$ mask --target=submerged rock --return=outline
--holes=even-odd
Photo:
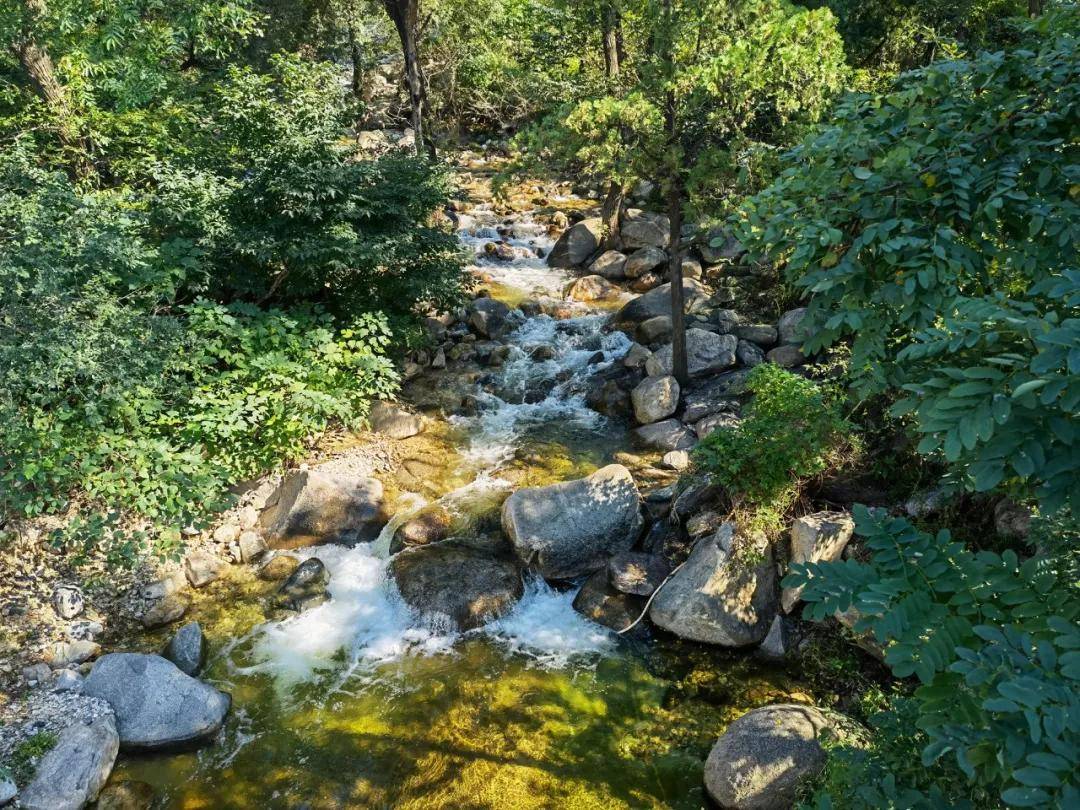
[[[393,555],[407,546],[416,546],[425,545],[446,539],[450,535],[454,519],[448,509],[440,504],[434,504],[424,508],[411,518],[400,525],[395,531],[391,542],[390,551]]]
[[[514,562],[453,541],[452,540],[404,550],[392,559],[390,570],[405,603],[420,615],[421,621],[428,626],[441,631],[474,629],[504,615],[523,597],[524,589],[520,570]]]
[[[653,600],[649,615],[654,624],[685,639],[731,647],[739,647],[759,643],[764,639],[777,611],[776,576],[771,554],[766,553],[761,561],[751,562],[740,559],[732,550],[734,527],[729,522],[714,534],[698,541],[682,568],[671,577]]]
[[[111,783],[104,788],[99,796],[94,810],[146,810],[152,806],[155,798],[155,792],[152,786],[144,782],[126,780]]]
[[[638,490],[627,468],[613,463],[585,478],[542,487],[521,489],[511,495],[504,503],[502,510],[503,529],[522,560],[548,579],[570,579],[604,567],[608,558],[617,552],[629,550],[636,541],[643,527]]]
[[[274,597],[274,603],[279,607],[300,612],[325,602],[329,597],[327,589],[330,577],[322,561],[315,557],[302,561],[287,578]]]
[[[231,701],[228,695],[185,674],[171,662],[160,656],[130,653],[112,653],[99,659],[84,683],[84,694],[105,700],[115,712],[121,748],[126,751],[152,751],[185,748],[208,742],[222,726]]]
[[[617,632],[623,631],[636,621],[644,607],[645,600],[640,597],[622,592],[613,587],[609,581],[607,571],[601,570],[596,572],[585,581],[572,603],[573,608],[590,620],[609,628]]]
[[[792,806],[800,781],[818,774],[828,758],[818,739],[832,726],[827,716],[815,707],[793,704],[779,704],[753,710],[730,724],[711,751],[705,765],[705,783],[708,793],[721,807],[733,810],[781,810]]]
[[[376,479],[328,472],[316,469],[291,473],[278,489],[260,518],[270,548],[285,549],[330,542],[350,545],[374,540],[386,521],[383,509],[383,485]]]
[[[113,718],[107,715],[97,718],[89,726],[77,721],[60,732],[55,746],[42,759],[33,780],[19,795],[20,806],[26,810],[79,810],[96,798],[110,775],[119,750],[120,738]]]

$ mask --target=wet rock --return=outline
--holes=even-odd
[[[744,324],[736,327],[734,333],[739,339],[751,342],[763,347],[773,346],[777,341],[777,329],[770,324]]]
[[[218,579],[221,575],[224,565],[222,561],[208,552],[197,550],[188,554],[184,560],[184,570],[187,578],[192,587],[200,588]]]
[[[673,450],[689,450],[695,445],[696,441],[694,434],[684,425],[676,419],[667,419],[662,421],[640,426],[633,431],[632,436],[636,444],[645,448],[660,450],[665,452]]]
[[[819,740],[832,725],[826,715],[814,707],[794,704],[779,704],[753,710],[730,724],[711,751],[705,765],[705,783],[708,793],[721,807],[733,810],[780,810],[793,806],[799,783],[817,774],[824,767],[827,756]]]
[[[792,368],[805,364],[806,358],[798,347],[793,345],[782,345],[770,350],[766,354],[766,360],[784,368]]]
[[[88,725],[78,722],[71,724],[61,732],[54,747],[43,757],[32,782],[19,795],[20,806],[26,810],[79,810],[95,799],[110,775],[119,750],[119,737],[114,719],[105,715]]]
[[[610,584],[605,569],[596,572],[585,581],[573,600],[572,607],[590,620],[618,632],[623,631],[636,621],[644,608],[644,599],[617,590]]]
[[[511,262],[517,257],[512,246],[504,242],[489,242],[484,245],[484,253],[487,257],[504,262]]]
[[[569,269],[583,265],[598,250],[604,223],[598,218],[582,220],[566,230],[556,242],[547,258],[548,266]]]
[[[435,504],[425,508],[399,526],[394,533],[391,543],[390,552],[396,553],[407,546],[419,546],[442,541],[450,535],[453,521],[450,511],[440,504]]]
[[[643,526],[638,489],[626,467],[612,464],[600,469],[588,477],[547,486],[517,490],[505,501],[502,510],[502,526],[521,560],[549,579],[568,579],[602,568],[612,554],[629,549],[637,540]]]
[[[57,641],[46,651],[45,657],[46,661],[52,668],[57,669],[84,663],[97,655],[102,648],[98,643],[89,640]]]
[[[280,581],[289,577],[300,565],[299,558],[286,554],[275,554],[258,569],[257,576],[261,579],[268,581]]]
[[[485,297],[476,299],[469,304],[467,319],[469,324],[476,333],[485,338],[496,339],[504,332],[510,312],[509,306],[502,302],[494,299]]]
[[[393,439],[400,440],[409,438],[422,432],[424,426],[421,417],[396,404],[385,401],[376,401],[371,407],[369,419],[372,428],[375,432]]]
[[[54,612],[62,619],[67,620],[73,619],[82,613],[85,607],[83,595],[77,587],[62,585],[54,590],[52,596],[52,604]]]
[[[650,272],[665,265],[668,260],[668,255],[663,249],[653,246],[648,246],[635,251],[626,258],[624,268],[624,273],[627,278],[634,279],[641,277]]]
[[[565,297],[569,300],[580,302],[591,302],[604,300],[616,296],[619,291],[614,285],[602,276],[598,275],[587,275],[570,283],[565,290]]]
[[[760,657],[770,661],[781,661],[788,657],[793,647],[793,635],[789,621],[786,617],[778,614],[774,618],[766,637],[759,646],[757,652]]]
[[[609,250],[601,254],[589,267],[589,273],[601,276],[609,280],[620,280],[625,278],[625,267],[627,260],[626,255],[617,251]]]
[[[630,209],[623,218],[620,228],[620,233],[623,246],[626,250],[635,250],[648,247],[664,248],[670,243],[670,222],[667,216],[656,213]]]
[[[698,377],[722,371],[734,365],[736,360],[735,353],[738,341],[733,335],[720,335],[701,329],[686,330],[686,346],[688,370],[691,377]],[[668,344],[655,351],[653,357],[646,365],[646,370],[651,374],[672,374],[672,346]]]
[[[819,512],[798,518],[794,521],[790,530],[790,562],[801,564],[812,562],[832,562],[840,558],[854,531],[854,521],[851,515],[845,512]],[[790,613],[799,601],[803,587],[791,587],[782,589],[781,604],[785,613]]]
[[[765,353],[758,344],[745,340],[739,339],[736,350],[736,359],[740,365],[751,368],[765,362]]]
[[[323,603],[329,598],[327,588],[331,578],[322,561],[315,557],[302,561],[285,581],[274,596],[274,604],[282,608],[300,612]]]
[[[154,789],[148,783],[130,780],[110,783],[102,790],[95,806],[95,810],[146,810],[154,805],[155,794]]]
[[[801,345],[808,337],[804,323],[807,310],[804,306],[786,312],[780,317],[777,327],[778,339],[781,344]]]
[[[689,468],[691,462],[690,455],[686,450],[673,450],[665,453],[661,460],[660,466],[666,469],[681,471]]]
[[[237,542],[237,548],[242,562],[251,563],[261,556],[267,549],[267,544],[258,531],[247,530],[241,533]]]
[[[650,610],[650,619],[658,626],[685,639],[731,647],[740,647],[762,642],[777,612],[776,574],[771,555],[768,551],[757,561],[741,559],[732,549],[734,527],[729,522],[713,535],[699,540],[682,568],[672,576],[655,597]]]
[[[660,421],[674,414],[679,404],[680,388],[674,376],[647,377],[632,390],[631,396],[635,417],[640,424],[648,424]]]
[[[516,563],[452,541],[406,549],[392,559],[390,570],[404,601],[417,613],[424,624],[440,631],[473,629],[507,614],[522,596],[524,588],[520,571]]]
[[[670,316],[672,309],[670,283],[665,283],[628,302],[616,315],[615,320],[619,322],[640,322],[656,316],[665,315]],[[684,300],[688,308],[696,301],[701,300],[707,297],[705,289],[698,281],[691,279],[684,279],[683,284]]]
[[[185,674],[193,676],[197,674],[201,668],[205,657],[205,638],[199,622],[190,622],[178,630],[166,646],[162,654],[165,658],[173,663]]]
[[[141,622],[146,629],[153,629],[170,624],[182,618],[190,605],[190,600],[182,594],[174,593],[159,600],[146,611],[141,618]]]
[[[220,729],[231,702],[229,696],[185,674],[171,662],[159,656],[130,653],[112,653],[100,658],[85,681],[84,694],[105,700],[116,714],[120,745],[124,751],[152,751],[184,748],[208,742]]]
[[[272,549],[287,549],[328,542],[350,545],[374,540],[386,521],[383,509],[383,485],[376,479],[315,470],[292,472],[279,488],[259,520]]]
[[[641,343],[648,345],[671,338],[672,332],[672,321],[670,316],[666,315],[660,315],[642,322],[638,327],[637,332],[637,336]]]
[[[639,596],[650,596],[670,572],[670,567],[665,559],[659,554],[632,552],[625,552],[614,556],[609,560],[607,568],[607,577],[613,588],[624,593]]]

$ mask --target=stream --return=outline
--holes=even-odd
[[[233,705],[221,737],[214,745],[191,753],[122,758],[112,778],[151,784],[159,808],[698,808],[708,806],[701,779],[703,758],[725,724],[748,708],[808,690],[782,671],[756,663],[751,656],[659,638],[622,638],[573,611],[574,588],[559,591],[540,580],[527,581],[525,596],[507,616],[466,634],[447,634],[416,624],[386,573],[393,530],[423,505],[437,499],[452,511],[459,531],[497,534],[499,504],[514,488],[580,477],[602,466],[628,447],[627,426],[588,409],[583,386],[590,375],[620,360],[631,344],[621,332],[606,332],[607,311],[583,306],[569,318],[517,315],[505,364],[479,373],[427,372],[407,387],[404,398],[423,409],[470,392],[476,408],[438,421],[424,434],[424,453],[414,469],[424,486],[389,485],[398,511],[377,541],[352,548],[324,545],[300,553],[321,558],[330,572],[331,601],[281,621],[262,613],[270,585],[251,578],[197,611],[212,651],[202,677],[233,696]],[[486,259],[483,246],[499,236],[494,227],[506,221],[482,204],[468,213],[476,222],[460,233],[492,295],[515,305],[525,298],[559,297],[568,277],[534,254],[552,247],[545,226],[525,214],[512,217],[513,261]],[[536,346],[549,346],[542,359],[532,359]]]

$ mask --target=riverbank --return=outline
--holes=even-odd
[[[428,322],[433,346],[408,358],[403,410],[387,409],[381,433],[328,437],[288,479],[373,480],[380,486],[374,542],[289,549],[269,516],[281,478],[256,483],[212,531],[191,539],[187,560],[132,573],[121,602],[84,584],[84,615],[104,627],[69,665],[84,672],[106,651],[159,652],[180,625],[197,620],[209,650],[199,678],[232,695],[232,708],[210,747],[197,754],[122,755],[110,784],[149,784],[157,806],[264,806],[267,801],[455,808],[480,795],[481,806],[696,807],[704,801],[702,770],[706,755],[727,723],[753,707],[841,698],[778,665],[801,643],[779,611],[775,573],[762,572],[748,602],[732,612],[738,631],[730,643],[704,647],[642,626],[630,639],[616,635],[645,610],[645,599],[694,547],[709,545],[722,529],[714,493],[689,479],[675,489],[688,447],[710,429],[736,421],[747,360],[783,347],[780,324],[740,323],[741,315],[725,307],[756,278],[696,258],[690,266],[690,322],[700,349],[699,386],[666,404],[645,382],[664,378],[664,289],[658,273],[662,244],[643,244],[600,264],[612,278],[573,267],[597,252],[588,215],[589,203],[558,188],[532,190],[527,210],[501,209],[485,189],[491,168],[483,156],[466,156],[471,181],[454,215],[484,293],[463,311]],[[617,543],[587,558],[539,563],[492,608],[490,583],[471,580],[469,572],[491,560],[516,572],[527,530],[499,511],[511,492],[581,480],[613,465],[631,497],[612,517]],[[273,558],[322,561],[328,599],[290,618],[273,609],[281,578],[261,577],[264,543],[282,547]],[[438,558],[432,578],[406,582],[387,557],[395,543],[407,548],[396,559],[417,560],[450,542],[469,561],[464,580],[448,583]],[[603,514],[588,492],[571,502],[579,511],[565,529],[571,549],[593,540],[589,525]],[[447,605],[471,587],[485,607],[477,625],[467,627]],[[37,650],[48,651],[79,617],[39,634]],[[158,627],[145,628],[147,613],[176,602],[185,604]],[[633,214],[640,232],[663,235],[652,215]],[[572,248],[583,258],[551,268],[551,253]],[[43,579],[33,610],[53,611]],[[54,688],[53,676],[39,669],[38,695]],[[633,575],[620,588],[608,558]],[[740,650],[767,640],[767,655]],[[747,590],[736,571],[730,596]],[[651,560],[663,566],[659,578],[650,578]],[[628,277],[626,264],[639,253],[635,274]]]

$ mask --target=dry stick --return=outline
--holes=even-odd
[[[684,566],[686,561],[684,561],[674,568],[665,578],[657,588],[650,596],[645,605],[642,612],[637,619],[625,628],[617,632],[618,636],[628,632],[636,626],[645,616],[653,600],[668,581]]]

